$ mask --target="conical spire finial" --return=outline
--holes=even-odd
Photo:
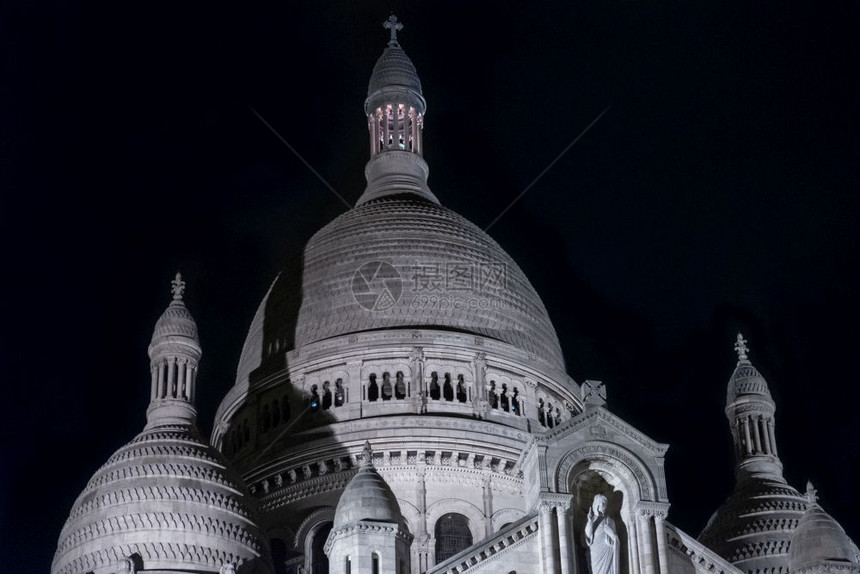
[[[366,440],[363,450],[361,466],[362,468],[367,467],[373,467],[373,451],[370,442]]]
[[[390,35],[389,46],[399,46],[397,35],[398,31],[403,30],[403,25],[394,14],[391,14],[387,20],[383,24],[383,28],[390,30]]]
[[[181,273],[177,272],[174,279],[171,282],[171,291],[173,295],[173,301],[181,301],[185,290],[186,284],[182,279]]]
[[[742,334],[739,332],[737,335],[737,339],[734,345],[734,349],[738,355],[739,362],[748,361],[748,356],[749,348],[747,345],[747,340],[744,339]]]

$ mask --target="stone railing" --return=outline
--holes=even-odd
[[[538,531],[538,518],[536,513],[523,518],[479,542],[468,549],[429,569],[427,574],[458,574],[486,566],[489,562],[497,560],[504,554],[523,543],[523,542],[536,536]]]

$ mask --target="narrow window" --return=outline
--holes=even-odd
[[[498,397],[496,389],[496,383],[493,379],[490,382],[490,388],[488,392],[489,403],[491,408],[496,409],[498,408]]]
[[[395,389],[395,397],[398,399],[406,399],[406,386],[404,380],[404,376],[402,371],[398,371],[396,374]]]
[[[330,388],[330,381],[324,381],[323,386],[322,409],[327,410],[331,407],[332,403],[332,394]]]
[[[311,412],[315,412],[319,410],[320,404],[320,397],[318,391],[318,385],[313,385],[311,389],[310,404],[310,408]]]
[[[453,386],[451,381],[451,377],[450,373],[445,373],[444,379],[443,390],[443,396],[446,401],[452,401],[454,397],[454,391]]]
[[[439,400],[441,396],[440,387],[438,380],[438,375],[436,371],[431,374],[431,379],[429,387],[429,394],[431,399],[435,400]]]
[[[383,375],[382,392],[382,396],[383,400],[390,400],[393,395],[393,389],[392,384],[390,380],[390,375],[388,372],[384,372]]]
[[[374,373],[369,376],[369,383],[367,395],[368,395],[368,401],[373,402],[377,401],[379,397],[379,387],[377,383],[376,376]]]
[[[380,559],[378,554],[374,553],[372,556],[372,574],[380,574]]]
[[[463,375],[458,375],[457,390],[457,400],[462,403],[465,403],[467,400],[467,392],[465,383]]]

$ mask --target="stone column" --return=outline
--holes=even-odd
[[[767,422],[768,427],[769,431],[769,436],[771,444],[771,452],[773,456],[778,456],[776,443],[775,436],[775,427],[774,422],[771,417]]]
[[[553,518],[552,517],[553,505],[548,502],[541,502],[539,506],[540,557],[541,567],[542,574],[556,574],[557,568],[555,557],[552,527]]]
[[[185,396],[186,372],[186,365],[185,361],[181,361],[177,360],[177,375],[176,398],[182,398]]]
[[[759,454],[763,453],[762,444],[759,428],[758,421],[756,417],[750,417],[750,423],[752,427],[753,437],[755,448],[753,454]]]
[[[664,522],[665,516],[665,512],[656,512],[654,516],[655,528],[657,542],[659,562],[659,570],[660,574],[670,574],[669,572],[667,546],[667,539]]]
[[[484,352],[478,352],[472,362],[474,378],[474,391],[472,394],[472,404],[474,412],[478,418],[483,418],[487,415],[489,408],[488,393],[485,385],[487,360]]]
[[[389,115],[389,107],[394,107],[387,105],[383,108],[384,122],[384,133],[383,150],[388,149],[390,132],[391,128],[391,119]]]
[[[157,397],[159,385],[159,379],[160,381],[158,366],[151,366],[151,392],[150,401],[155,400]]]
[[[560,568],[561,574],[575,574],[575,569],[573,559],[574,548],[572,530],[570,511],[570,503],[565,504],[560,504],[556,506],[556,515],[559,534]]]
[[[759,426],[762,438],[762,450],[763,454],[771,454],[770,443],[769,430],[766,423],[765,419],[762,417],[758,419],[757,424]]]
[[[485,522],[485,536],[489,537],[494,533],[493,520],[492,521],[493,509],[492,491],[491,484],[492,486],[491,476],[489,473],[485,473],[483,480],[483,498]]]
[[[418,462],[417,505],[419,513],[417,524],[418,531],[415,541],[418,548],[418,564],[419,572],[425,572],[433,562],[431,562],[432,556],[429,542],[430,538],[427,531],[426,498],[426,462],[423,456],[420,456]]]
[[[749,424],[749,420],[747,416],[742,419],[742,423],[745,440],[744,455],[748,455],[753,454],[753,448],[752,441],[750,433]]]
[[[629,519],[628,543],[629,549],[631,574],[641,574],[640,555],[640,549],[641,543],[638,531],[638,522],[635,518],[636,514],[634,510],[630,515],[631,519]]]
[[[644,574],[656,574],[655,569],[655,558],[652,540],[653,540],[653,533],[651,516],[649,512],[641,510],[637,513],[637,529],[642,541],[640,549],[641,553],[640,560]]]
[[[411,370],[410,385],[410,394],[415,406],[415,413],[422,413],[427,396],[427,391],[425,387],[423,368],[424,355],[422,346],[414,346],[410,354],[410,366]]]

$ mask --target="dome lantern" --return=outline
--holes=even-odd
[[[729,420],[734,441],[737,464],[737,472],[739,479],[754,477],[765,478],[785,482],[782,473],[782,464],[778,456],[775,434],[775,404],[771,396],[766,380],[752,364],[749,359],[749,348],[742,334],[738,333],[734,348],[738,356],[737,365],[728,383],[726,414]]]
[[[417,195],[438,204],[427,184],[429,169],[423,158],[423,120],[426,106],[419,77],[413,64],[400,45],[396,34],[404,28],[395,15],[391,15],[382,25],[390,32],[390,38],[387,46],[375,64],[368,86],[368,95],[364,105],[370,139],[370,158],[365,170],[368,185],[356,206],[380,197],[407,193]]]
[[[147,428],[167,424],[182,424],[193,423],[196,417],[196,411],[194,406],[196,378],[202,351],[199,341],[196,323],[183,301],[185,283],[178,271],[171,283],[172,300],[156,323],[148,350],[150,359],[151,383],[150,405],[147,411]]]

